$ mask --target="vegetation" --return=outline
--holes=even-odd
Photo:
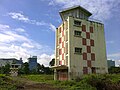
[[[10,69],[10,65],[8,64],[2,67],[0,67],[0,90],[16,90],[20,87],[24,88],[23,85],[24,85],[28,82],[33,81],[31,82],[40,83],[35,85],[38,85],[40,87],[40,85],[44,85],[42,87],[48,86],[47,88],[55,87],[56,89],[53,90],[120,90],[120,67],[113,67],[109,68],[109,73],[111,74],[103,74],[105,75],[99,74],[95,74],[85,75],[81,78],[76,78],[75,80],[67,81],[58,81],[60,80],[54,81],[53,78],[53,70],[50,68],[43,65],[38,64],[36,70],[29,70],[29,65],[26,61],[26,63],[23,63],[22,67],[19,69],[19,73],[20,75],[16,80],[13,78],[9,76],[8,77]],[[54,65],[54,60],[56,59],[52,59],[49,65],[52,66]],[[23,81],[20,80],[24,79],[23,80]],[[25,81],[27,81],[26,82],[22,82]],[[60,89],[57,89],[58,88]]]
[[[54,58],[50,61],[49,65],[51,66],[54,66],[55,62],[55,58]]]
[[[0,74],[0,90],[16,90],[16,85],[12,82],[14,82],[10,77],[6,76],[4,75],[6,74]]]
[[[106,75],[96,74],[97,75],[91,74],[93,75],[86,75],[82,77],[82,78],[78,80],[78,79],[70,81],[55,81],[53,80],[53,76],[51,75],[31,75],[23,76],[23,77],[33,81],[40,82],[44,83],[51,84],[55,87],[59,87],[64,89],[67,90],[120,90],[120,74],[104,74]]]
[[[53,70],[51,68],[47,67],[43,66],[45,65],[40,65],[38,62],[37,68],[32,70],[29,70],[29,65],[26,61],[25,63],[23,63],[21,67],[18,71],[19,75],[24,75],[22,74],[26,75],[30,74],[28,75],[33,74],[53,74]],[[4,74],[9,75],[10,71],[10,64],[6,64],[5,66],[0,67],[0,74]]]
[[[23,83],[22,85],[26,84],[22,82],[28,80],[28,82],[32,81],[40,84],[37,86],[43,85],[42,87],[46,86],[44,85],[49,85],[51,87],[58,88],[60,89],[53,89],[56,90],[120,90],[120,74],[107,74],[103,75],[99,74],[85,75],[80,79],[78,81],[78,79],[70,81],[54,81],[53,79],[53,75],[26,75],[19,76],[15,81],[14,78],[7,76],[4,74],[0,74],[0,89],[3,90],[17,90],[18,87],[20,87],[20,84]],[[23,79],[23,81],[20,81],[21,80]]]
[[[110,67],[108,70],[110,74],[116,74],[120,73],[120,67]]]
[[[10,71],[10,66],[11,65],[7,64],[4,66],[0,67],[0,74],[4,74],[8,75]]]

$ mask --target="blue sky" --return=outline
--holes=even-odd
[[[94,14],[89,18],[94,19],[92,18],[97,19],[103,22],[104,23],[105,31],[107,54],[108,59],[112,59],[116,61],[116,65],[120,64],[120,49],[119,44],[120,46],[120,40],[119,36],[120,32],[119,28],[120,26],[120,11],[119,13],[120,7],[120,1],[118,0],[0,0],[0,56],[1,58],[8,57],[13,57],[19,59],[21,56],[25,62],[30,55],[37,55],[38,57],[38,62],[47,66],[48,66],[49,61],[54,57],[55,37],[55,28],[59,26],[62,22],[60,17],[59,15],[59,11],[65,8],[76,5],[80,5],[88,10]]]

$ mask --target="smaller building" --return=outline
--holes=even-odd
[[[7,64],[11,64],[9,65],[14,64],[21,64],[22,66],[23,62],[22,58],[19,59],[21,60],[18,60],[14,58],[0,58],[0,67],[5,66]]]
[[[111,60],[107,60],[108,68],[113,67],[115,67],[115,61]]]
[[[21,68],[21,64],[11,64],[10,71],[11,76],[18,76],[18,69]]]
[[[28,59],[29,69],[32,70],[36,70],[37,68],[37,56],[33,56],[29,58]]]

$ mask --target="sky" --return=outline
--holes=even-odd
[[[59,11],[64,10],[62,9],[67,8],[75,5],[79,5],[83,7],[89,11],[93,14],[90,18],[95,20],[99,20],[103,22],[104,24],[105,31],[106,49],[107,55],[107,59],[111,59],[116,61],[116,66],[120,65],[120,46],[119,48],[120,42],[120,0],[0,0],[0,58],[15,58],[19,59],[21,57],[23,58],[24,62],[26,62],[28,57],[35,55],[38,57],[38,63],[43,64],[47,67],[52,58],[54,58],[55,42],[55,33],[56,29],[62,22],[61,17],[60,19]]]

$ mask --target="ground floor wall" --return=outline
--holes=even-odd
[[[54,80],[62,80],[60,81],[65,80],[69,80],[80,79],[83,75],[88,74],[106,74],[107,73],[105,69],[105,68],[91,67],[82,67],[82,68],[78,70],[77,68],[76,71],[74,67],[74,70],[72,67],[69,71],[69,69],[55,69],[54,72]]]
[[[68,70],[66,69],[63,69],[59,70],[55,70],[54,73],[54,79],[57,80],[68,80]]]

